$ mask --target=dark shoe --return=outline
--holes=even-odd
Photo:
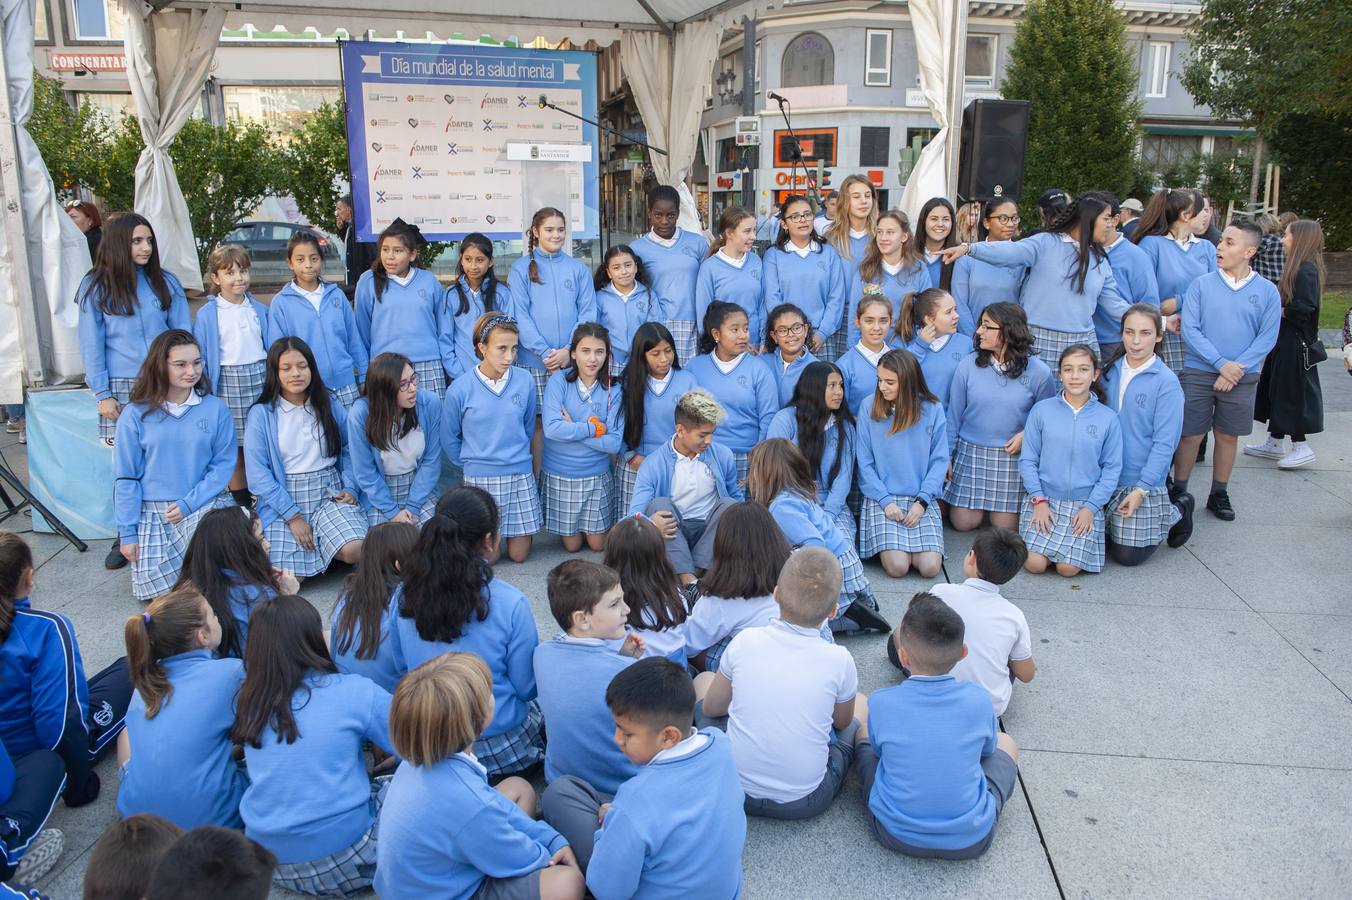
[[[1178,548],[1184,545],[1189,539],[1193,530],[1193,519],[1195,507],[1195,499],[1191,494],[1183,493],[1172,501],[1179,509],[1181,513],[1181,519],[1168,531],[1167,543],[1170,548]]]
[[[911,673],[901,662],[895,640],[889,640],[887,650],[888,659],[892,666],[899,670],[902,674],[902,680],[909,678]]]
[[[111,570],[117,570],[127,565],[127,559],[122,555],[119,543],[115,542],[105,559],[104,564],[106,569]]]
[[[842,612],[843,616],[859,625],[860,629],[866,631],[871,630],[889,635],[892,629],[890,624],[864,599],[863,595],[859,595],[851,605]]]
[[[1227,491],[1211,493],[1205,506],[1220,520],[1229,522],[1235,520],[1236,514],[1230,503]]]
[[[1208,445],[1208,435],[1204,435],[1197,452],[1196,461],[1200,463],[1205,461]]]

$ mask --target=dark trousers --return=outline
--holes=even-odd
[[[42,749],[12,757],[16,778],[13,791],[10,797],[0,805],[0,882],[12,878],[22,857],[35,837],[42,829],[65,785],[66,779],[65,765],[57,752]]]
[[[1270,426],[1269,433],[1274,439],[1281,440],[1287,436],[1286,433]],[[1307,435],[1303,432],[1298,433],[1292,432],[1290,436],[1294,442],[1305,442]]]
[[[88,680],[88,715],[81,722],[78,706],[72,704],[72,720],[68,722],[63,739],[55,748],[65,764],[67,780],[64,799],[68,807],[83,806],[97,799],[101,783],[93,769],[94,763],[115,746],[117,737],[124,728],[126,713],[133,690],[125,657],[117,660]]]

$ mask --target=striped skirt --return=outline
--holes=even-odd
[[[134,379],[109,378],[109,390],[118,403],[124,407],[129,403],[131,390],[134,384]],[[117,421],[98,416],[98,436],[107,446],[112,446],[114,442]]]
[[[1096,355],[1100,352],[1096,334],[1093,329],[1083,332],[1068,332],[1058,331],[1029,324],[1029,328],[1033,335],[1033,354],[1039,357],[1052,371],[1054,375],[1058,372],[1060,355],[1067,348],[1075,344],[1086,344],[1093,348]]]
[[[533,381],[535,388],[537,406],[536,411],[537,416],[540,415],[543,407],[544,393],[547,383],[552,373],[543,368],[529,368],[522,366],[517,366],[518,369],[529,374]]]
[[[448,385],[447,377],[440,358],[428,360],[413,361],[412,365],[417,376],[419,389],[433,391],[439,399],[443,397]]]
[[[844,320],[834,334],[826,338],[822,350],[815,354],[818,359],[832,361],[837,360],[849,350],[848,339],[848,329]]]
[[[669,320],[665,323],[671,333],[676,346],[673,348],[681,365],[686,366],[697,355],[698,333],[698,325],[695,321]]]
[[[545,511],[545,530],[557,535],[570,536],[582,532],[588,534],[604,534],[614,523],[614,478],[608,469],[604,474],[577,478],[561,476],[543,472],[541,477]]]
[[[334,400],[342,405],[345,410],[350,410],[353,405],[360,395],[360,390],[355,382],[340,388],[330,388],[330,393]]]
[[[959,438],[954,452],[952,477],[945,487],[943,498],[949,504],[959,508],[1008,513],[1017,513],[1022,509],[1024,493],[1019,467],[1019,457],[1007,454],[1002,447],[982,447]]]
[[[544,719],[537,702],[532,700],[527,707],[526,717],[517,727],[491,737],[482,737],[474,743],[474,757],[487,769],[489,778],[496,778],[520,772],[543,760],[545,739],[543,733]]]
[[[637,480],[637,470],[630,467],[622,454],[620,453],[614,466],[616,503],[615,510],[615,521],[627,516]]]
[[[379,815],[388,786],[393,776],[377,776],[371,785],[371,803],[372,825],[354,844],[328,856],[306,862],[277,865],[272,879],[275,884],[288,890],[319,897],[344,897],[369,888],[373,881],[377,854]]]
[[[385,482],[398,511],[405,508],[417,470],[393,476],[385,475]],[[440,494],[435,489],[418,511],[418,525],[426,523],[435,512],[435,507]],[[379,510],[372,508],[366,511],[368,526],[373,527],[388,520]]]
[[[314,550],[306,550],[301,547],[285,520],[278,518],[268,526],[265,533],[270,545],[270,554],[274,567],[290,571],[299,578],[311,577],[324,572],[342,547],[352,541],[363,540],[368,529],[366,513],[358,505],[336,503],[333,498],[344,489],[337,467],[331,466],[325,469],[306,473],[286,474],[285,489],[312,529]]]
[[[508,538],[533,535],[541,530],[542,522],[539,493],[534,476],[529,473],[511,475],[485,476],[464,475],[464,483],[482,488],[492,496],[498,508],[499,518],[499,533],[502,538]]]
[[[1121,487],[1114,493],[1108,505],[1107,536],[1112,542],[1123,546],[1138,547],[1150,547],[1157,546],[1166,539],[1169,531],[1181,518],[1181,511],[1169,499],[1167,489],[1163,487],[1154,487],[1131,517],[1124,517],[1116,512],[1117,508],[1135,487]]]
[[[741,452],[733,451],[736,471],[737,486],[745,492],[745,487],[749,474],[749,460],[750,452]]]
[[[930,502],[915,526],[909,527],[887,518],[882,505],[865,497],[861,511],[859,535],[859,555],[868,558],[885,551],[895,551],[909,553],[944,552],[942,519],[937,502]],[[904,512],[909,509],[915,498],[902,496],[896,498],[897,504]]]
[[[862,561],[853,546],[848,546],[843,556],[838,557],[842,568],[842,589],[838,604],[838,611],[842,611],[854,601],[856,595],[862,591],[870,591],[870,585],[864,573]]]
[[[169,523],[165,517],[165,511],[172,503],[168,501],[143,501],[137,530],[139,557],[132,570],[132,586],[134,598],[143,602],[147,602],[169,591],[179,577],[184,554],[195,530],[202,517],[211,510],[235,505],[228,493],[222,493],[175,525]]]
[[[235,429],[237,444],[243,446],[244,433],[248,412],[257,400],[262,390],[266,374],[266,360],[260,360],[253,363],[236,366],[222,366],[218,380],[214,386],[216,395],[224,401],[230,410]]]
[[[1031,502],[1025,502],[1019,521],[1019,530],[1029,553],[1043,554],[1051,563],[1068,563],[1086,572],[1095,573],[1102,571],[1105,559],[1105,518],[1102,510],[1094,509],[1093,528],[1083,536],[1074,536],[1072,528],[1074,518],[1078,510],[1084,507],[1084,501],[1048,499],[1056,522],[1050,531],[1044,534],[1033,526]]]
[[[856,545],[858,530],[856,517],[847,502],[835,516],[834,520],[837,526],[852,546]]]
[[[1166,331],[1160,354],[1163,360],[1170,370],[1177,374],[1181,373],[1184,367],[1186,346],[1181,335]]]

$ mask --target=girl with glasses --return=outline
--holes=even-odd
[[[844,315],[848,280],[845,267],[835,248],[820,241],[814,232],[811,206],[806,197],[795,195],[786,199],[781,210],[782,228],[773,246],[767,249],[763,257],[764,305],[772,309],[783,303],[792,303],[804,312],[814,332],[809,338],[808,349],[827,358],[836,358],[845,351]]]
[[[785,303],[774,308],[767,317],[766,328],[766,344],[769,352],[762,357],[772,378],[777,386],[777,409],[786,406],[793,394],[795,385],[805,368],[818,359],[806,348],[812,333],[804,312],[793,304]]]
[[[971,334],[983,310],[993,302],[1017,302],[1025,271],[1023,266],[1008,267],[980,260],[970,255],[958,260],[953,266],[952,293],[962,308],[971,315],[962,325],[965,333]],[[986,202],[982,209],[980,239],[990,243],[1011,241],[1018,235],[1020,218],[1016,201],[1011,198],[997,198]]]

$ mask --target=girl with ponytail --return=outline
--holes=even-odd
[[[366,538],[362,559],[355,570],[345,578],[342,592],[331,614],[329,644],[336,665],[341,672],[366,676],[386,690],[393,691],[400,675],[395,646],[397,635],[393,626],[398,607],[391,600],[400,580],[401,568],[409,557],[420,533],[416,526],[402,522],[385,522],[372,528]]]
[[[943,403],[947,403],[948,391],[958,365],[972,350],[970,342],[964,337],[957,336],[962,324],[955,298],[949,293],[939,288],[930,288],[916,293],[908,294],[902,303],[895,333],[896,340],[920,362],[928,389]]]
[[[456,282],[445,292],[443,317],[450,317],[453,327],[452,348],[449,352],[450,361],[446,367],[452,379],[458,378],[470,371],[476,363],[473,327],[481,315],[499,309],[501,305],[510,301],[510,295],[506,286],[497,280],[493,265],[493,242],[484,234],[476,232],[465,236],[460,243],[460,251],[456,266]],[[443,350],[443,358],[447,357],[447,351]]]
[[[116,806],[122,818],[143,813],[159,815],[186,830],[202,825],[242,828],[238,807],[249,780],[232,759],[229,733],[234,721],[234,699],[244,680],[244,668],[239,658],[216,658],[223,626],[204,596],[191,586],[179,587],[151,603],[142,614],[129,616],[124,627],[129,673],[136,690],[128,710],[126,731],[118,746],[121,777]]]
[[[697,321],[702,321],[710,304],[716,300],[735,303],[747,311],[750,323],[749,350],[758,354],[764,341],[763,328],[763,303],[762,260],[755,252],[756,235],[755,218],[746,208],[732,205],[723,211],[716,226],[714,242],[707,256],[700,265],[696,283],[695,306]]]
[[[529,602],[519,590],[495,578],[489,561],[497,556],[499,513],[491,495],[479,488],[466,485],[449,490],[439,501],[435,515],[423,526],[412,552],[402,567],[403,581],[391,599],[398,609],[397,629],[399,670],[402,674],[441,654],[454,651],[472,653],[484,660],[493,676],[494,717],[474,745],[474,755],[493,778],[523,771],[543,759],[542,715],[537,704],[532,652],[540,641]]]
[[[1200,192],[1185,188],[1158,191],[1148,203],[1130,239],[1145,252],[1153,266],[1161,313],[1165,316],[1165,335],[1160,355],[1167,366],[1177,375],[1183,368],[1185,349],[1180,330],[1181,301],[1186,288],[1199,277],[1217,270],[1216,247],[1202,236],[1206,228],[1205,199]]]

